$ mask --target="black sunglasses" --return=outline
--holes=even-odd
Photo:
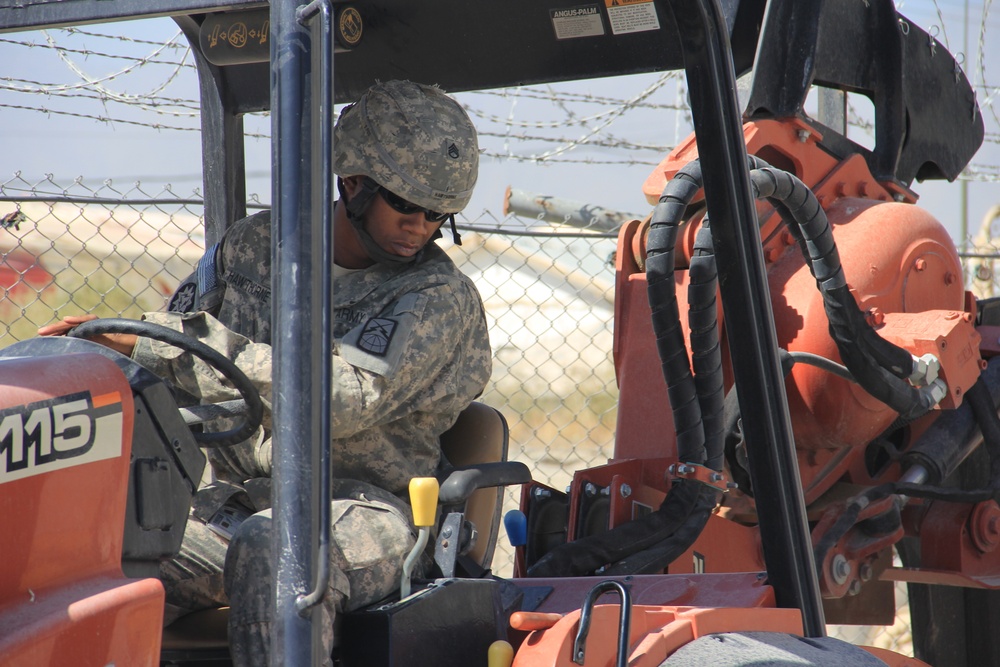
[[[427,221],[433,223],[442,222],[447,219],[450,214],[436,212],[414,204],[393,193],[384,187],[379,186],[378,191],[383,200],[396,211],[402,214],[407,215],[419,212],[423,213]]]

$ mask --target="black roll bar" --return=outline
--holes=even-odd
[[[273,409],[274,413],[272,558],[275,565],[274,611],[275,619],[269,659],[273,665],[312,665],[320,655],[322,614],[311,614],[324,595],[328,576],[331,384],[332,250],[332,175],[328,170],[332,162],[332,55],[321,48],[319,56],[312,50],[313,36],[304,24],[319,11],[323,30],[329,30],[329,2],[322,2],[306,10],[300,0],[276,0],[271,4],[272,214],[272,295],[273,322],[280,323],[273,335]],[[320,37],[321,47],[330,41]],[[320,74],[318,86],[313,72]]]
[[[319,184],[313,189],[320,200],[313,205],[321,211],[317,221],[314,215],[313,236],[320,239],[319,285],[321,309],[319,315],[319,348],[324,354],[318,358],[327,362],[320,366],[319,438],[313,445],[319,475],[318,486],[312,494],[311,504],[315,509],[318,522],[318,551],[314,582],[309,592],[296,597],[296,609],[303,615],[322,602],[330,577],[330,539],[331,455],[330,451],[331,433],[332,365],[328,352],[333,349],[333,317],[334,307],[332,286],[333,246],[333,115],[334,111],[333,80],[333,63],[332,0],[314,0],[298,10],[298,21],[304,25],[310,25],[317,16],[320,20],[320,42],[318,72],[319,84],[313,133],[318,136],[320,149],[314,157],[314,173],[319,174]]]
[[[754,204],[750,188],[748,162],[736,92],[736,80],[725,20],[718,0],[670,0],[666,3],[678,26],[689,90],[699,155],[703,169],[705,191],[719,273],[719,282],[754,489],[768,490],[755,495],[768,578],[780,607],[801,609],[805,636],[825,637],[825,623],[800,480],[783,377],[778,358],[776,334]]]

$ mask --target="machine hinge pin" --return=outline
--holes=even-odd
[[[831,574],[833,579],[838,585],[846,582],[850,574],[851,570],[850,564],[842,554],[837,554],[831,562]]]

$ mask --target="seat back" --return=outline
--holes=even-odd
[[[452,465],[459,467],[476,464],[506,461],[508,456],[509,434],[507,422],[498,410],[479,402],[473,402],[461,412],[457,422],[440,437],[443,454]],[[466,503],[465,517],[477,528],[478,538],[468,556],[481,567],[489,568],[495,550],[501,518],[504,491],[503,487],[477,489]]]

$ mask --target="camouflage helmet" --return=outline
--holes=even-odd
[[[479,151],[475,127],[462,107],[438,88],[405,81],[390,81],[376,84],[367,90],[356,103],[343,110],[334,130],[334,172],[341,177],[366,175],[391,192],[419,206],[441,213],[457,213],[464,209],[470,199],[477,179]]]

